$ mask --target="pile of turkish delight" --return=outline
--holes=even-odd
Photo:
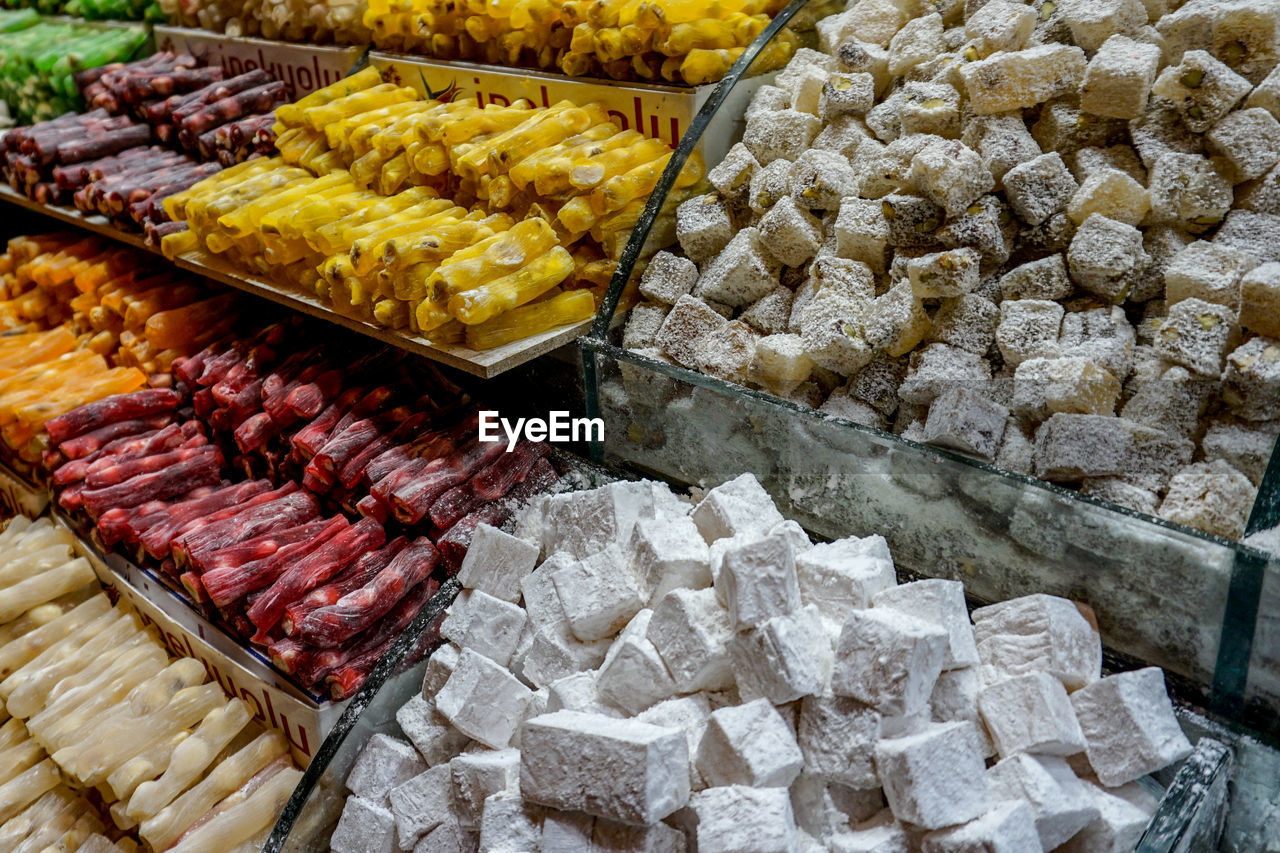
[[[696,505],[651,482],[627,482],[541,498],[508,531],[480,527],[458,575],[464,588],[440,629],[447,642],[429,658],[423,688],[396,715],[403,738],[375,734],[345,779],[350,794],[330,845],[335,853],[474,851],[776,853],[807,851],[959,853],[978,850],[1087,852],[1133,850],[1161,793],[1149,775],[1190,754],[1157,667],[1101,677],[1101,641],[1087,611],[1066,599],[1033,594],[968,613],[961,583],[934,579],[898,585],[887,543],[879,536],[814,544],[796,523],[784,520],[752,474],[707,491]]]
[[[1275,8],[1238,0],[1080,0],[903,2],[863,0],[819,24],[822,51],[802,49],[772,84],[759,88],[748,109],[744,137],[708,175],[712,190],[679,206],[677,231],[683,256],[660,252],[647,268],[623,341],[628,348],[730,381],[762,389],[864,425],[975,455],[1007,469],[1078,487],[1095,497],[1224,536],[1240,537],[1280,425],[1280,75],[1273,35],[1280,24]]]

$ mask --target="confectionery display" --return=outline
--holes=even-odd
[[[1269,851],[1280,823],[1275,571],[1280,383],[1280,7],[1272,0],[811,0],[492,0],[10,0],[0,14],[0,204],[8,210],[0,263],[0,850],[18,853],[251,853],[267,849],[373,853],[1130,853],[1138,849]]]
[[[29,11],[0,12],[0,100],[7,105],[9,115],[21,123],[45,121],[79,108],[82,102],[73,75],[80,70],[128,60],[138,53],[147,40],[147,33],[139,27],[113,28],[97,28],[64,21],[49,21]]]
[[[515,522],[511,532],[481,526],[457,575],[464,588],[439,630],[447,642],[430,656],[422,689],[395,716],[402,737],[375,734],[345,778],[349,795],[330,844],[336,853],[376,850],[686,850],[712,851],[925,850],[1085,851],[1134,849],[1156,804],[1149,775],[1190,755],[1157,667],[1101,677],[1102,647],[1088,611],[1065,599],[1035,594],[967,612],[962,583],[938,579],[898,584],[891,554],[879,535],[814,544],[795,522],[785,521],[754,477],[746,474],[688,502],[661,484],[641,481],[543,497]]]
[[[166,251],[180,252],[194,238],[209,251],[285,284],[309,286],[338,311],[440,342],[463,342],[473,349],[486,349],[594,316],[597,293],[610,281],[624,243],[672,153],[666,143],[621,129],[602,104],[576,106],[567,101],[542,109],[525,102],[481,108],[469,101],[445,103],[420,99],[413,89],[384,82],[372,67],[276,110],[275,145],[281,156],[253,161],[217,174],[165,200],[166,214],[191,228],[166,238]],[[701,177],[696,162],[680,182],[687,186]]]
[[[283,737],[260,727],[248,705],[209,680],[204,663],[191,658],[173,658],[152,631],[142,626],[136,614],[108,601],[86,559],[73,556],[73,537],[44,518],[33,523],[22,518],[11,520],[0,534],[3,557],[0,561],[0,697],[5,702],[0,737],[5,758],[0,777],[0,841],[7,850],[52,850],[103,853],[168,850],[207,853],[258,851],[300,777]]]
[[[629,348],[916,441],[957,449],[1011,471],[1074,486],[1100,499],[1229,538],[1240,538],[1278,430],[1280,399],[1270,365],[1280,352],[1274,319],[1280,130],[1275,115],[1276,56],[1258,43],[1216,41],[1231,25],[1226,7],[1194,2],[1163,15],[1138,4],[1058,4],[1047,12],[1016,3],[927,6],[908,16],[891,4],[863,3],[819,23],[822,50],[804,50],[751,101],[742,140],[708,175],[711,191],[683,203],[676,216],[681,253],[658,255],[639,284],[647,302],[632,313],[624,341]]]

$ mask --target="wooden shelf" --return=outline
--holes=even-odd
[[[359,318],[342,315],[313,295],[284,287],[248,274],[205,251],[196,251],[175,258],[172,262],[178,267],[241,291],[273,302],[324,321],[338,325],[392,346],[484,378],[491,378],[571,342],[590,330],[593,320],[560,327],[490,350],[478,351],[459,345],[437,345],[412,335],[374,325]],[[0,199],[7,202],[160,256],[158,250],[146,244],[140,235],[119,230],[102,216],[84,214],[75,209],[42,205],[29,199],[7,186],[0,185]]]

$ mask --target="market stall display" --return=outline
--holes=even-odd
[[[29,25],[17,30],[0,32],[0,100],[8,104],[10,116],[22,123],[46,121],[81,107],[82,102],[74,76],[77,72],[131,59],[140,51],[148,38],[141,26],[104,28],[59,21],[31,21],[27,16],[16,19]]]
[[[1,172],[10,186],[42,204],[64,205],[72,203],[84,213],[99,213],[120,228],[145,231],[156,245],[164,234],[181,230],[169,220],[160,202],[231,165],[273,150],[272,108],[285,99],[285,86],[260,69],[228,78],[220,67],[200,65],[191,55],[159,53],[134,63],[105,65],[76,74],[76,82],[90,110],[83,114],[69,113],[52,120],[10,130],[0,137]]]
[[[937,580],[898,584],[888,547],[878,535],[816,544],[780,514],[753,476],[746,474],[687,502],[659,483],[627,482],[545,497],[508,532],[484,526],[457,576],[464,587],[439,630],[448,643],[431,655],[422,689],[395,716],[406,739],[375,734],[345,780],[350,794],[329,845],[339,853],[381,849],[612,849],[683,850],[688,843],[707,851],[977,849],[1092,851],[1133,849],[1161,796],[1149,775],[1190,755],[1156,667],[1102,677],[1102,648],[1088,610],[1053,595],[1024,597],[967,612],[962,583]]]
[[[633,311],[624,346],[879,429],[972,454],[1005,469],[1079,487],[1089,495],[1229,538],[1240,538],[1277,432],[1277,387],[1267,366],[1279,352],[1270,320],[1278,217],[1272,198],[1280,152],[1280,126],[1270,111],[1274,56],[1248,48],[1216,59],[1192,22],[1218,27],[1216,13],[1197,3],[1150,21],[1144,9],[1105,25],[1064,6],[1038,18],[1031,7],[1011,4],[880,19],[861,4],[820,24],[822,51],[804,50],[752,100],[742,141],[708,175],[713,190],[680,206],[676,222],[683,255],[659,254],[639,285],[648,302]]]
[[[276,142],[281,157],[249,162],[212,177],[167,200],[166,213],[192,228],[161,243],[167,252],[178,253],[195,241],[210,252],[285,284],[309,286],[337,310],[391,328],[412,330],[434,342],[464,342],[473,349],[486,349],[589,318],[597,304],[590,290],[600,291],[612,275],[625,240],[672,152],[666,144],[620,128],[601,105],[574,106],[566,101],[543,109],[524,102],[507,107],[421,100],[413,90],[384,82],[372,67],[277,110]],[[679,185],[686,188],[701,176],[694,164]]]
[[[7,850],[52,849],[98,853],[144,849],[216,853],[257,851],[301,774],[291,761],[285,739],[258,726],[248,705],[209,682],[204,663],[190,658],[173,658],[151,631],[141,626],[135,614],[110,604],[85,558],[73,558],[73,536],[47,520],[13,519],[0,534],[4,554],[0,564],[0,671],[5,723],[0,732],[6,755],[0,812],[0,837]]]

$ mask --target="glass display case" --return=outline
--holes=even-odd
[[[619,315],[634,294],[645,260],[661,242],[652,236],[674,218],[675,198],[666,195],[680,169],[705,137],[721,149],[741,137],[744,116],[716,109],[736,87],[752,80],[747,56],[740,73],[729,75],[692,123],[633,233],[590,335],[580,341],[587,416],[604,418],[606,439],[592,449],[594,460],[681,483],[712,486],[746,470],[756,474],[786,514],[822,537],[884,533],[901,568],[923,576],[961,579],[975,599],[988,602],[1042,590],[1092,604],[1109,649],[1123,656],[1165,667],[1186,695],[1230,719],[1280,735],[1280,564],[1269,552],[1129,509],[937,447],[924,445],[622,348]],[[1250,534],[1280,525],[1280,454],[1273,453],[1247,528]]]

